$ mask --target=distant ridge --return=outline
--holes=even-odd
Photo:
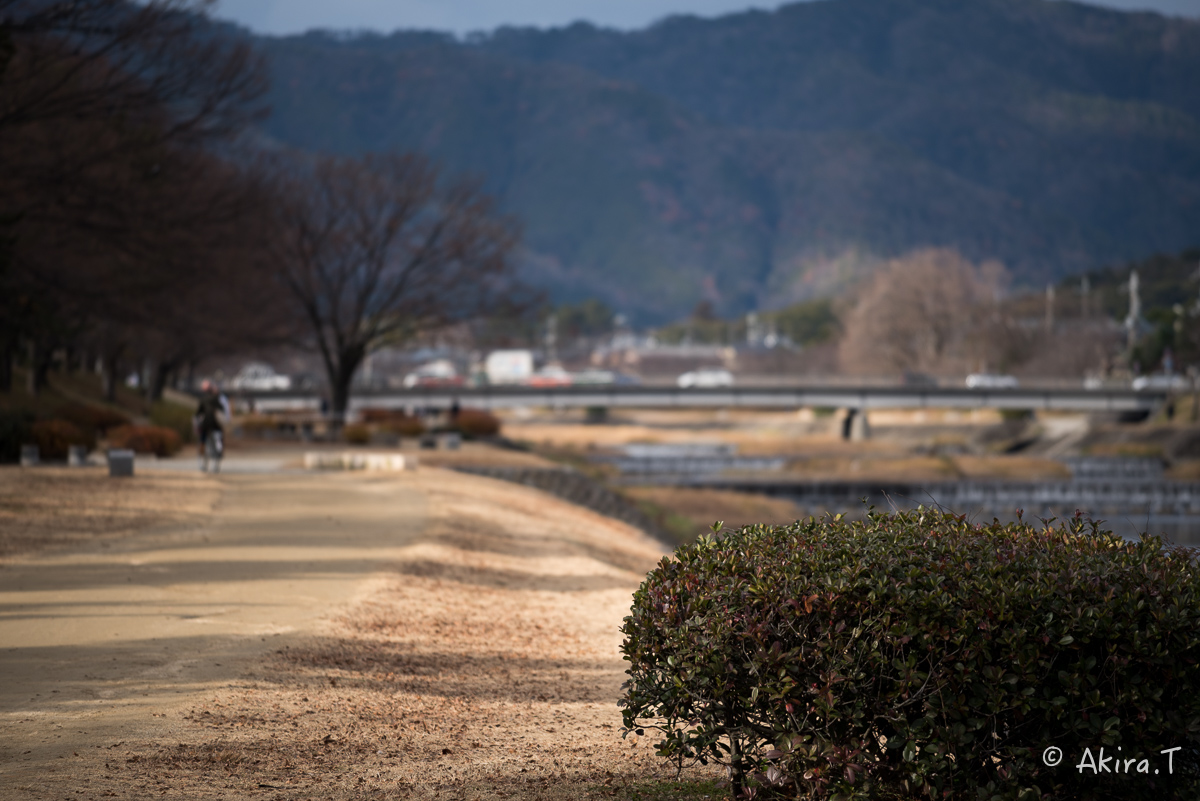
[[[322,33],[259,40],[273,68],[273,114],[263,127],[275,139],[304,148],[344,153],[396,148],[428,151],[454,172],[476,172],[525,224],[530,272],[565,299],[597,294],[644,323],[678,317],[706,297],[727,314],[837,291],[881,259],[927,245],[956,246],[972,259],[999,258],[1023,284],[1039,285],[1079,271],[1200,243],[1200,21],[1039,0],[819,0],[711,19],[672,17],[641,31],[621,32],[581,24],[550,30],[506,28],[464,41],[428,31],[352,37]]]

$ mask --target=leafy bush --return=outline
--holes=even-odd
[[[494,436],[498,434],[501,428],[500,420],[494,415],[484,410],[468,409],[462,409],[449,426],[450,430],[457,430],[463,437],[468,439]]]
[[[32,424],[31,431],[33,442],[37,444],[40,458],[44,460],[62,460],[67,458],[69,446],[82,445],[91,450],[95,445],[95,440],[77,426],[64,420],[55,419],[36,422]]]
[[[195,437],[193,418],[195,409],[179,404],[160,400],[153,405],[149,417],[152,424],[173,430],[178,434],[182,442],[189,443],[193,441]]]
[[[371,432],[369,426],[361,424],[350,424],[343,428],[343,437],[347,443],[355,445],[365,445],[369,443]]]
[[[1190,799],[1200,797],[1200,576],[1194,555],[1151,536],[1131,544],[1080,518],[1039,529],[1023,523],[976,525],[957,515],[922,511],[870,515],[860,523],[830,517],[776,528],[748,527],[719,538],[708,536],[663,560],[640,587],[622,630],[630,680],[622,703],[627,731],[653,727],[664,733],[658,753],[677,759],[717,760],[730,766],[735,791],[824,799],[908,798],[995,799]],[[1086,766],[1085,748],[1095,761],[1108,757],[1137,758],[1119,773],[1097,774]],[[1042,753],[1052,746],[1063,750],[1062,765],[1046,766]],[[1172,774],[1161,750],[1175,748]]]
[[[18,411],[0,411],[0,462],[10,463],[19,461],[21,445],[33,443],[32,425],[35,417],[31,413]]]
[[[84,432],[102,435],[112,428],[130,424],[130,419],[119,412],[105,407],[78,403],[71,403],[61,407],[55,412],[57,418],[71,423]]]
[[[147,426],[127,425],[113,429],[108,434],[108,440],[111,447],[118,449],[130,449],[137,453],[152,454],[161,457],[171,456],[179,452],[182,447],[182,440],[178,433],[172,429],[158,426]]]

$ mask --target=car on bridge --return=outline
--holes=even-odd
[[[730,371],[720,368],[702,368],[681,374],[677,379],[677,386],[681,388],[706,388],[731,387],[734,383],[734,377]]]
[[[966,381],[967,388],[978,389],[1014,389],[1019,388],[1019,382],[1017,378],[1010,375],[978,373],[967,376]]]
[[[403,381],[404,388],[448,386],[461,386],[465,383],[463,377],[459,375],[453,363],[446,359],[439,359],[423,365],[406,375]]]
[[[556,364],[551,364],[543,367],[531,375],[526,382],[529,386],[542,388],[563,387],[573,385],[573,376],[561,366]]]
[[[1131,388],[1136,391],[1186,391],[1191,389],[1191,383],[1185,376],[1174,374],[1155,374],[1157,375],[1141,376],[1132,381]]]
[[[228,388],[235,391],[256,391],[287,390],[292,387],[292,382],[289,376],[276,373],[269,364],[253,362],[245,365],[239,371],[229,382]]]

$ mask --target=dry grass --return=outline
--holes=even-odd
[[[1070,470],[1063,463],[1053,460],[1015,455],[1007,456],[978,456],[962,455],[953,458],[954,463],[962,477],[969,479],[1003,479],[1019,481],[1058,480],[1066,480],[1071,478]]]
[[[801,516],[801,510],[790,501],[746,493],[718,490],[663,487],[628,487],[621,491],[640,505],[660,527],[669,532],[680,542],[689,542],[701,535],[709,532],[714,522],[723,521],[726,529],[734,529],[753,524],[780,525],[793,522]]]
[[[533,468],[555,468],[557,464],[534,453],[501,448],[484,442],[463,442],[459,450],[416,450],[421,465],[451,468],[462,465],[496,467]],[[409,452],[411,446],[406,445],[405,452]]]
[[[1191,459],[1174,462],[1164,473],[1164,477],[1170,480],[1196,482],[1200,481],[1200,460]]]
[[[1156,442],[1117,441],[1113,442],[1098,442],[1087,446],[1087,455],[1094,457],[1142,458],[1162,458],[1164,454],[1164,445]]]
[[[199,474],[153,473],[118,479],[110,478],[105,469],[42,467],[34,468],[0,467],[0,559],[41,550],[125,535],[156,525],[179,524],[200,520],[214,508],[220,493],[220,482]]]

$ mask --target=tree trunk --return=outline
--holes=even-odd
[[[161,401],[170,376],[176,365],[172,362],[148,361],[147,378],[145,389],[146,400],[151,403]]]
[[[5,341],[0,347],[0,392],[10,393],[12,389],[12,382],[13,372],[12,367],[15,350],[11,341]]]
[[[730,742],[730,771],[731,797],[736,800],[742,796],[744,785],[744,779],[743,760],[740,745],[740,741],[731,724],[731,720],[727,719],[728,734]]]
[[[117,384],[118,378],[117,373],[119,369],[119,358],[117,353],[109,353],[103,355],[101,360],[102,364],[102,386],[104,399],[108,402],[113,404],[116,400]]]
[[[365,355],[365,348],[348,348],[339,352],[336,364],[327,366],[327,371],[330,381],[330,425],[338,429],[344,424],[353,378]]]
[[[29,343],[29,364],[27,376],[27,390],[31,396],[38,397],[42,389],[46,386],[49,369],[52,362],[53,348],[49,347],[35,339]]]

